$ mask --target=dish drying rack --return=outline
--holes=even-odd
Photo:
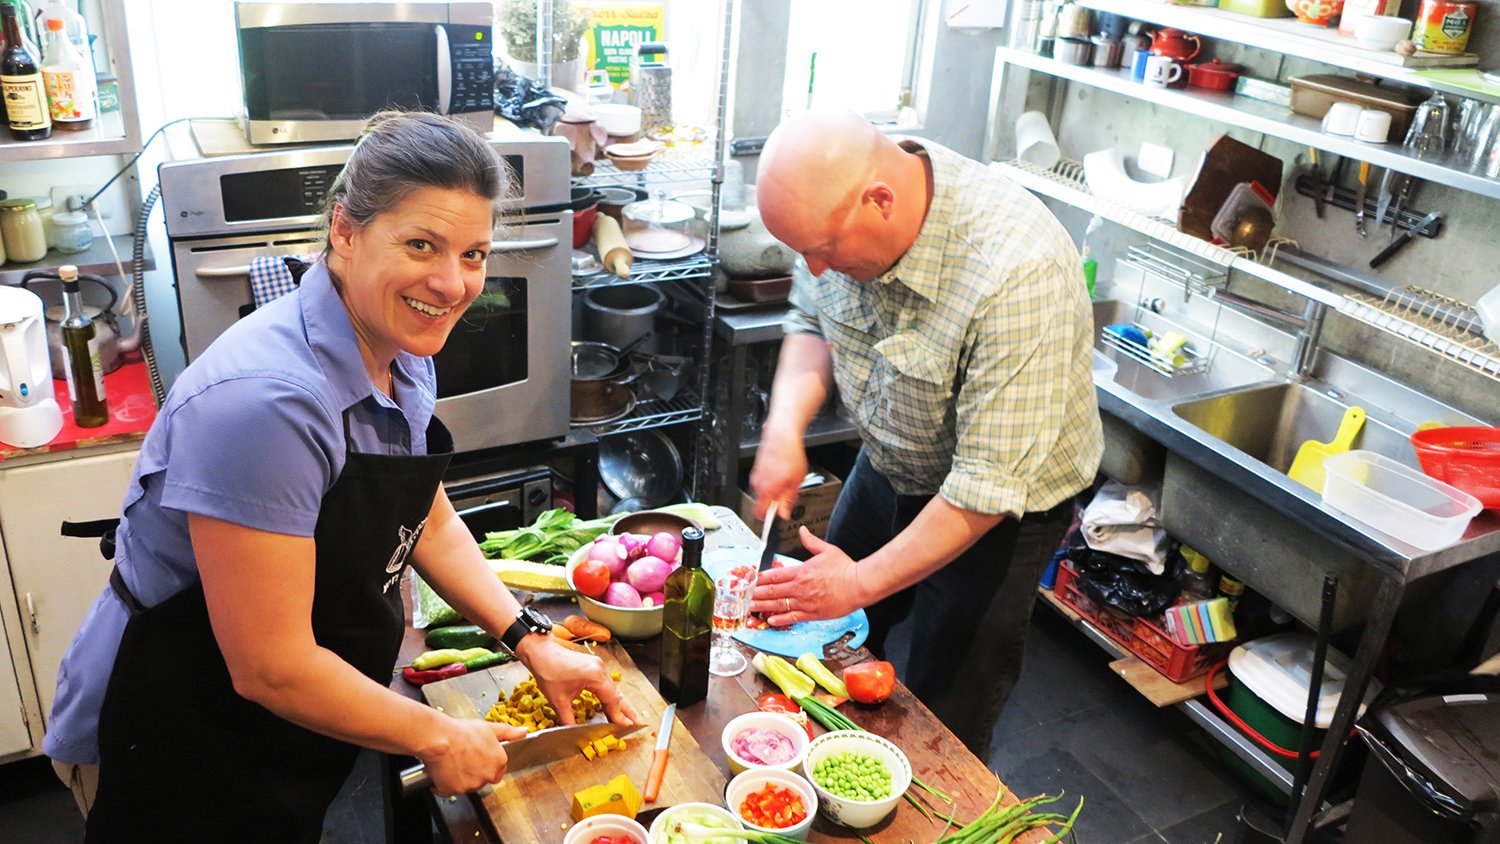
[[[1227,270],[1153,242],[1129,246],[1123,262],[1141,269],[1144,273],[1183,287],[1185,304],[1193,294],[1209,297],[1212,288],[1222,286],[1227,280]],[[1191,340],[1168,357],[1154,353],[1150,346],[1110,331],[1101,331],[1102,343],[1166,378],[1205,373],[1209,370],[1217,346],[1211,338],[1205,351]],[[1138,309],[1145,308],[1146,297],[1144,285],[1137,295]],[[1137,321],[1129,324],[1148,336],[1152,332]]]
[[[1415,286],[1392,288],[1382,299],[1361,293],[1346,293],[1340,312],[1425,350],[1462,365],[1500,382],[1500,346],[1480,334],[1480,322],[1476,312],[1464,302]]]

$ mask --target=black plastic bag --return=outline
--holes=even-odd
[[[495,91],[496,112],[516,125],[548,132],[564,112],[566,104],[565,98],[550,91],[537,81],[519,75],[498,58],[495,62]]]
[[[1107,605],[1132,616],[1149,617],[1157,615],[1175,602],[1180,592],[1179,580],[1184,562],[1175,549],[1168,554],[1163,575],[1152,574],[1140,561],[1089,548],[1079,532],[1069,536],[1067,556],[1077,572],[1080,589],[1091,599],[1102,605]]]

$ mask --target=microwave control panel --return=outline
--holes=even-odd
[[[490,41],[491,27],[446,24],[452,68],[452,95],[448,113],[460,113],[492,111],[494,107],[494,58]]]

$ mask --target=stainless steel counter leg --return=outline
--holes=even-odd
[[[1323,802],[1332,773],[1341,758],[1345,743],[1366,690],[1375,664],[1385,644],[1404,594],[1405,584],[1401,579],[1388,577],[1382,580],[1348,674],[1343,692],[1331,722],[1306,791],[1296,806],[1296,811],[1286,838],[1287,844],[1304,844],[1311,829],[1315,814]]]

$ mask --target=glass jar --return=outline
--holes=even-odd
[[[53,248],[62,253],[75,254],[86,251],[92,246],[93,236],[86,214],[81,211],[64,211],[54,215],[52,219],[50,237]]]
[[[0,202],[0,233],[9,262],[30,263],[42,260],[48,251],[42,221],[35,202],[30,199],[8,199]]]
[[[57,210],[54,206],[52,199],[46,196],[35,196],[27,198],[36,204],[37,210],[42,222],[47,245],[49,249],[55,248],[51,227],[51,220]]]

